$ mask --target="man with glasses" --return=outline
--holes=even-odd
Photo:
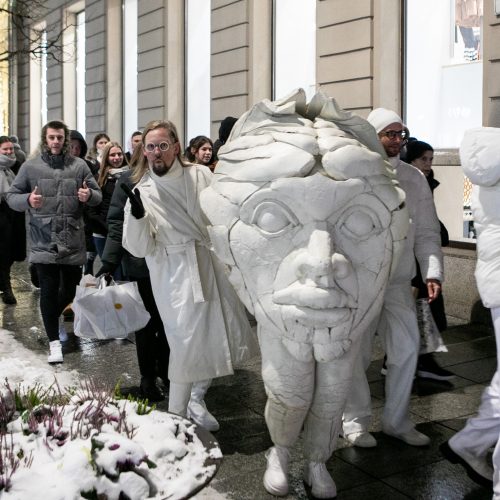
[[[406,203],[410,217],[410,225],[406,245],[398,265],[393,271],[384,298],[384,305],[380,317],[366,333],[354,370],[352,389],[345,408],[343,428],[345,438],[355,446],[364,447],[376,446],[376,439],[368,432],[371,416],[371,406],[370,391],[365,372],[370,363],[373,337],[376,331],[380,335],[387,357],[387,372],[385,380],[385,404],[382,417],[382,431],[413,446],[424,446],[430,443],[429,437],[417,431],[414,424],[410,419],[408,409],[420,344],[420,339],[415,306],[415,299],[412,293],[411,282],[416,273],[415,257],[427,284],[429,301],[434,300],[440,294],[443,275],[443,261],[440,237],[440,229],[430,189],[424,175],[416,168],[400,160],[399,153],[407,138],[407,131],[400,117],[393,111],[378,107],[369,114],[368,119],[377,132],[400,186],[406,193]]]
[[[226,277],[224,267],[210,251],[211,245],[204,217],[200,209],[199,193],[210,184],[213,175],[207,167],[200,165],[184,166],[180,156],[180,146],[176,129],[171,122],[158,120],[149,123],[143,133],[143,157],[131,179],[137,185],[133,192],[124,184],[120,184],[130,199],[126,206],[123,230],[123,246],[135,256],[145,258],[149,269],[152,288],[170,348],[168,375],[170,381],[169,411],[191,419],[208,430],[218,430],[218,421],[205,409],[204,396],[213,378],[231,374],[235,365],[258,353],[258,347],[252,333],[243,307]]]

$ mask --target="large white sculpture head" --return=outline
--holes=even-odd
[[[291,354],[301,360],[331,361],[346,352],[355,336],[360,334],[379,313],[394,256],[406,235],[408,220],[402,191],[395,187],[395,181],[382,156],[383,152],[374,129],[364,119],[342,111],[332,99],[318,93],[306,107],[304,92],[300,89],[287,98],[277,102],[263,101],[255,106],[237,121],[227,144],[219,151],[219,160],[212,185],[201,193],[201,205],[212,225],[209,229],[215,253],[230,269],[229,277],[239,296],[259,322],[259,335],[271,335],[281,338]]]

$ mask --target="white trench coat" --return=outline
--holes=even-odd
[[[187,383],[233,374],[233,367],[258,353],[258,344],[248,322],[244,308],[226,277],[223,266],[210,251],[210,242],[204,218],[199,203],[199,193],[210,184],[212,174],[208,168],[200,166],[183,167],[177,160],[165,176],[159,177],[151,172],[147,173],[137,185],[147,214],[138,220],[130,214],[130,202],[126,203],[123,236],[123,246],[136,257],[145,257],[150,273],[153,292],[165,329],[170,348],[169,379],[177,383]]]

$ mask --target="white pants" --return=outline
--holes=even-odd
[[[343,432],[347,434],[368,430],[371,418],[371,397],[366,372],[371,360],[373,338],[376,331],[381,338],[387,357],[387,374],[385,378],[385,404],[382,417],[383,430],[393,434],[399,434],[410,431],[415,424],[410,420],[408,410],[420,344],[420,337],[416,315],[415,302],[410,283],[403,285],[390,284],[386,289],[383,306],[380,317],[366,332],[361,340],[361,347],[354,366],[352,385],[344,413]]]
[[[476,417],[468,419],[465,427],[450,439],[457,448],[465,449],[470,453],[478,457],[485,457],[489,448],[495,446],[493,457],[494,475],[493,479],[494,485],[494,500],[500,500],[500,307],[496,307],[491,310],[495,332],[497,351],[497,369],[490,384],[483,393],[481,403]]]
[[[353,363],[359,347],[359,342],[354,342],[350,349],[341,358],[328,362],[321,363],[314,360],[307,362],[297,360],[289,353],[280,340],[272,337],[264,332],[258,332],[262,355],[262,374],[268,399],[265,410],[265,417],[272,441],[276,445],[290,448],[296,441],[304,426],[304,455],[308,461],[324,463],[330,458],[336,446],[342,422],[342,414],[347,394],[350,389]]]

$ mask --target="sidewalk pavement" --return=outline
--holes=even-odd
[[[374,417],[371,429],[379,445],[371,449],[354,448],[339,437],[339,448],[327,464],[337,484],[339,500],[460,499],[480,500],[491,499],[492,492],[470,481],[461,466],[448,463],[440,454],[439,445],[464,426],[465,420],[476,413],[482,391],[491,379],[496,368],[496,347],[492,330],[484,325],[470,325],[450,318],[450,327],[443,336],[449,352],[436,355],[440,364],[456,374],[455,380],[444,382],[416,379],[410,410],[418,429],[432,438],[432,445],[422,448],[412,447],[381,433],[380,415],[383,404],[383,378],[380,374],[383,352],[377,347],[368,374],[372,395]],[[266,398],[260,373],[260,360],[256,359],[233,376],[215,379],[206,397],[207,405],[219,421],[221,429],[216,434],[225,459],[211,485],[211,491],[218,491],[217,497],[238,500],[263,500],[275,498],[264,491],[262,480],[266,462],[264,453],[271,445],[263,414]],[[96,341],[77,338],[70,334],[70,339],[64,347],[64,370],[75,369],[83,376],[94,377],[102,382],[114,386],[120,379],[122,390],[138,394],[139,374],[133,339],[117,341]],[[18,301],[16,306],[0,305],[1,327],[14,332],[17,340],[32,351],[45,355],[48,349],[38,305],[39,291],[31,286],[26,262],[13,266],[13,289]],[[290,466],[290,492],[286,499],[303,499],[312,498],[302,482],[302,444],[300,440],[293,451]],[[156,404],[159,410],[167,410],[167,401]],[[39,327],[41,334],[32,333],[31,327]],[[72,323],[66,323],[67,330],[71,331]]]

